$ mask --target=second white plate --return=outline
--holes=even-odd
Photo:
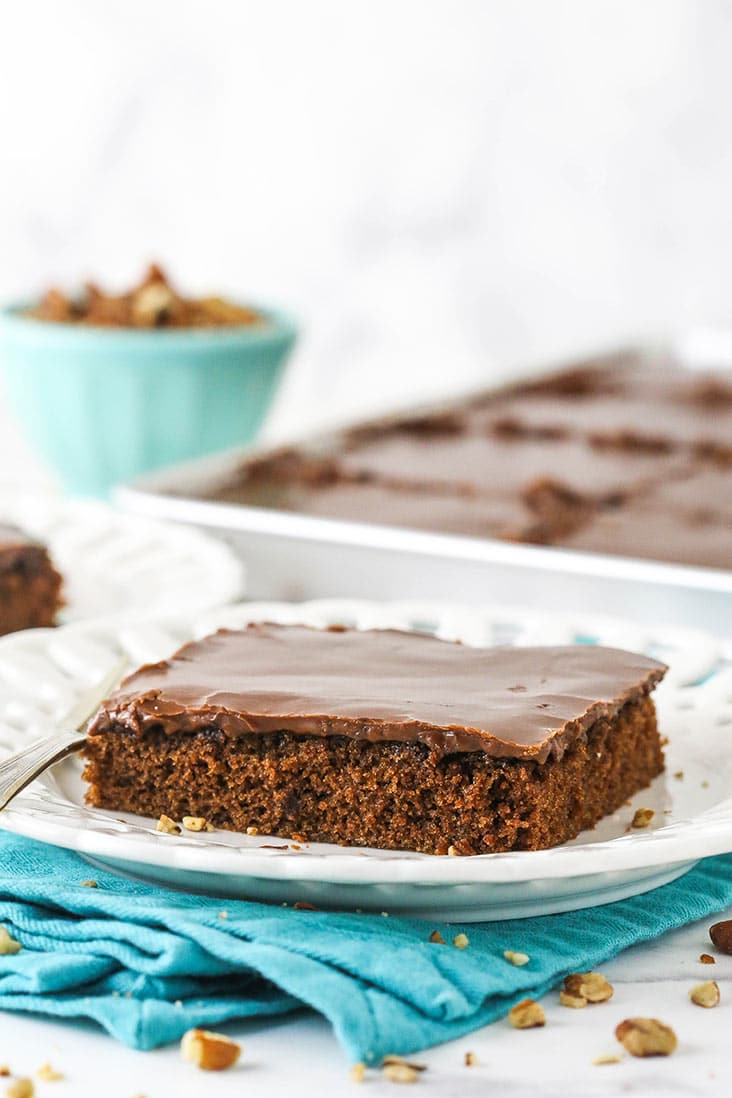
[[[0,750],[14,750],[52,728],[122,654],[134,664],[167,656],[183,641],[222,625],[239,626],[255,620],[419,629],[471,645],[597,643],[649,652],[671,664],[668,676],[657,692],[660,726],[669,738],[666,773],[627,806],[572,842],[550,850],[456,858],[312,844],[223,832],[175,835],[158,834],[151,819],[91,809],[84,804],[79,761],[62,763],[18,798],[0,817],[2,827],[76,851],[115,870],[180,889],[277,902],[307,901],[318,907],[384,911],[428,918],[465,921],[510,918],[586,907],[645,891],[680,875],[702,856],[732,851],[732,740],[732,674],[726,649],[707,636],[692,631],[663,629],[656,633],[612,620],[549,617],[526,611],[492,611],[429,603],[378,603],[330,600],[304,604],[252,604],[156,624],[107,620],[15,635],[0,642]],[[655,810],[653,826],[643,832],[628,829],[635,809],[642,806]]]
[[[188,527],[132,516],[97,501],[68,499],[44,494],[4,493],[0,493],[0,520],[13,523],[45,544],[63,577],[65,605],[59,619],[66,622],[113,614],[120,618],[137,618],[196,612],[234,601],[243,594],[244,566],[223,543]]]

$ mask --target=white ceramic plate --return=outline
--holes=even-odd
[[[69,500],[45,494],[21,494],[0,492],[0,521],[11,522],[46,544],[55,564],[64,577],[65,605],[60,615],[61,623],[108,615],[129,618],[196,612],[234,601],[243,591],[243,566],[223,543],[189,528],[121,513],[102,503],[88,500]]]
[[[670,662],[671,671],[657,693],[661,729],[669,737],[667,773],[612,817],[570,843],[551,850],[465,857],[443,857],[309,844],[223,832],[175,835],[158,834],[152,820],[86,808],[78,759],[66,760],[19,797],[0,817],[0,826],[76,851],[117,871],[186,890],[279,902],[308,901],[319,907],[373,910],[463,921],[527,916],[595,905],[644,891],[677,877],[703,856],[732,851],[732,740],[732,673],[726,649],[705,634],[664,628],[655,633],[613,620],[549,617],[525,611],[472,610],[448,605],[327,600],[298,605],[278,603],[241,605],[194,619],[141,624],[110,620],[13,635],[0,642],[0,750],[13,750],[53,727],[123,653],[134,664],[170,654],[178,644],[221,625],[238,626],[256,620],[420,629],[472,645],[598,643],[644,651]],[[653,826],[643,831],[628,830],[635,808],[654,808]]]

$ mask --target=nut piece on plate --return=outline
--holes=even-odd
[[[229,1068],[235,1064],[239,1058],[241,1050],[240,1045],[227,1036],[209,1031],[198,1029],[191,1029],[184,1034],[181,1040],[181,1051],[184,1058],[194,1063],[203,1070],[212,1071],[220,1071]]]
[[[202,817],[184,816],[181,821],[184,829],[193,832],[198,832],[207,829],[207,822],[206,818]]]
[[[545,1014],[540,1004],[529,998],[527,998],[514,1005],[509,1012],[508,1017],[510,1024],[515,1028],[522,1029],[540,1027],[544,1026],[546,1021]]]
[[[613,994],[613,987],[602,974],[591,972],[570,974],[564,978],[563,990],[568,996],[578,999],[583,999],[588,1003],[596,1003],[609,1000]],[[562,1005],[575,1006],[580,1004],[566,1002]]]
[[[467,936],[463,933],[458,933],[453,939],[452,943],[454,947],[462,950],[466,948],[469,944],[469,940]]]
[[[706,981],[695,986],[689,993],[691,1001],[697,1005],[706,1008],[716,1007],[720,1001],[720,992],[719,987],[716,981]]]
[[[588,1003],[588,1000],[582,996],[575,995],[571,994],[563,989],[561,989],[559,995],[560,1004],[569,1008],[578,1009],[586,1007]]]
[[[677,1039],[673,1030],[659,1020],[651,1018],[635,1017],[623,1021],[615,1028],[615,1036],[631,1055],[638,1057],[667,1056],[674,1052],[677,1046]]]
[[[646,808],[638,808],[635,813],[631,824],[632,828],[639,829],[648,827],[656,814],[653,810]]]
[[[158,832],[170,834],[180,834],[181,829],[169,816],[162,814],[159,818],[156,825],[156,829]]]
[[[709,933],[711,939],[714,945],[722,952],[728,954],[732,954],[732,920],[725,920],[715,924],[710,928]]]
[[[6,928],[0,925],[0,956],[16,954],[22,950],[22,945],[11,937]]]
[[[716,964],[715,958],[711,955],[707,953],[702,953],[699,958],[699,962],[706,965],[712,964]]]

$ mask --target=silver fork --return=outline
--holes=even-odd
[[[127,660],[121,660],[101,678],[97,684],[81,698],[66,717],[64,723],[66,727],[43,738],[0,761],[0,812],[5,809],[15,796],[53,764],[78,751],[86,744],[86,724],[104,699],[119,682],[127,665]]]

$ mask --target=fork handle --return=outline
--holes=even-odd
[[[87,739],[76,730],[68,730],[52,734],[0,761],[0,813],[13,798],[51,765],[78,751],[84,746]]]

